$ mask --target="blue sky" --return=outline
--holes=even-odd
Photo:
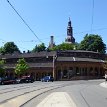
[[[78,43],[82,41],[86,33],[91,34],[96,34],[101,35],[102,39],[107,46],[106,34],[107,36],[107,0],[94,0],[94,8],[93,7],[93,0],[9,0],[10,2],[15,8],[19,13],[32,29],[42,42],[44,42],[47,47],[48,45],[50,40],[50,36],[54,35],[54,40],[56,44],[59,44],[65,41],[66,35],[66,31],[69,18],[70,16],[71,20],[73,29],[73,35],[76,40]],[[0,47],[4,45],[4,43],[11,41],[15,42],[15,43],[19,48],[22,51],[32,50],[35,46],[36,44],[40,44],[41,43],[32,33],[26,26],[23,22],[11,7],[8,3],[7,0],[0,0]],[[94,9],[93,20],[93,25],[92,22],[92,9]]]

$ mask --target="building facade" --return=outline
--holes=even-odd
[[[6,65],[6,72],[5,76],[11,77],[16,76],[15,73],[15,67],[17,63],[18,59],[24,58],[28,64],[29,66],[29,68],[24,75],[30,75],[34,77],[36,79],[34,80],[39,80],[43,77],[47,75],[50,75],[54,77],[56,81],[57,80],[71,80],[84,79],[88,79],[103,78],[105,71],[103,67],[104,61],[106,56],[105,54],[101,54],[96,52],[87,51],[73,50],[70,50],[66,51],[56,51],[46,52],[48,51],[33,53],[24,53],[12,54],[0,55],[0,59],[4,59],[6,62],[5,67]]]
[[[53,76],[55,80],[69,80],[86,79],[90,79],[101,78],[104,76],[105,72],[105,70],[103,66],[104,65],[104,61],[107,60],[107,55],[98,53],[98,52],[87,51],[77,50],[68,50],[64,51],[49,51],[51,52],[45,51],[41,52],[29,53],[31,52],[25,53],[16,53],[10,54],[0,55],[0,59],[4,59],[6,63],[5,65],[6,69],[5,77],[6,76],[11,77],[15,77],[15,67],[17,63],[18,59],[24,58],[29,66],[29,68],[24,75],[29,75],[33,76],[35,80],[39,80],[43,77],[47,75],[49,75]],[[67,37],[65,41],[65,42],[70,44],[75,43],[75,39],[73,36],[73,29],[71,25],[71,21],[70,18],[68,23],[67,30]],[[53,48],[55,44],[54,41],[53,36],[51,36],[50,45],[49,43],[49,48]]]

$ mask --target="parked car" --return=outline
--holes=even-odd
[[[19,84],[21,79],[20,78],[16,78],[16,84]]]
[[[52,76],[46,76],[42,78],[41,81],[43,82],[47,82],[52,81],[53,83],[54,79]]]
[[[16,83],[16,82],[15,78],[6,77],[4,78],[0,78],[0,83],[1,85],[8,84],[12,84]]]
[[[16,78],[16,83],[33,83],[34,82],[34,78],[30,76],[22,76],[21,78],[17,79]]]

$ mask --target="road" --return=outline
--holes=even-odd
[[[107,88],[101,87],[99,84],[105,81],[103,80],[86,80],[88,81],[83,80],[80,80],[76,81],[64,81],[46,82],[40,82],[36,81],[33,83],[22,84],[6,85],[0,85],[0,107],[107,107]]]

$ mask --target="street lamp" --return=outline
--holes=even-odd
[[[58,56],[53,56],[53,78],[55,78],[55,60],[57,57]]]

